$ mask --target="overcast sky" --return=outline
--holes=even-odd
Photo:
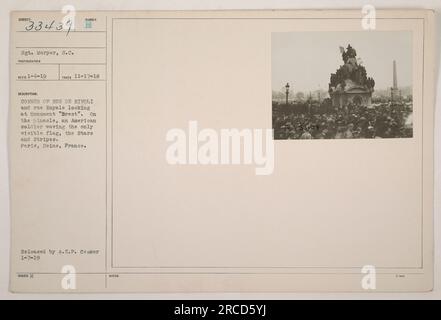
[[[328,91],[329,75],[335,72],[343,62],[339,48],[342,45],[345,49],[349,43],[357,51],[357,58],[361,58],[369,77],[373,77],[376,83],[374,89],[389,89],[392,84],[392,61],[396,59],[398,85],[399,87],[412,85],[412,33],[405,31],[394,32],[376,31],[363,31],[359,32],[288,32],[272,34],[272,90],[280,90],[288,81],[295,92],[300,91],[312,91],[320,88]]]

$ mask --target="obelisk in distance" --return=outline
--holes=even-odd
[[[397,77],[396,66],[396,62],[397,61],[393,60],[393,87],[394,89],[398,89],[397,86]]]
[[[397,84],[397,77],[396,62],[397,61],[393,60],[393,85],[391,88],[391,99],[392,101],[396,101],[399,100],[399,92]]]

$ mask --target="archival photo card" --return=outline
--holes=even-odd
[[[96,11],[75,12],[75,24],[63,29],[64,13],[56,11],[17,11],[11,13],[9,142],[11,206],[11,252],[10,287],[12,292],[292,292],[296,291],[379,292],[429,291],[433,284],[433,197],[434,13],[427,10],[377,10],[375,29],[363,28],[364,14],[358,10],[267,11],[182,11],[178,12]]]

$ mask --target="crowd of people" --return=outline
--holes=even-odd
[[[355,105],[349,105],[344,108],[332,108],[324,112],[305,112],[299,113],[292,110],[288,112],[282,108],[273,109],[273,117],[274,139],[343,139],[366,138],[389,138],[412,137],[412,105],[401,103],[382,103],[371,107]]]

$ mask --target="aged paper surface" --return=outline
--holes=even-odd
[[[377,291],[426,291],[432,289],[433,271],[433,13],[425,10],[377,11],[375,30],[363,28],[361,11],[120,12],[78,12],[68,15],[58,12],[11,12],[10,95],[10,160],[12,236],[10,289],[15,292],[196,292]]]

